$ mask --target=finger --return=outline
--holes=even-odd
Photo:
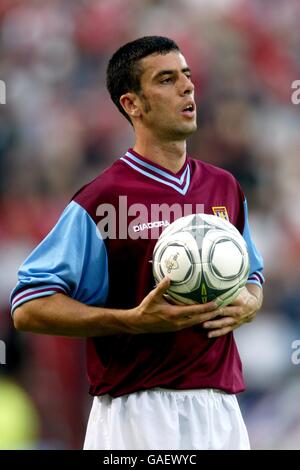
[[[228,327],[223,327],[223,328],[211,331],[208,333],[208,337],[209,339],[218,337],[223,336],[227,334],[235,329],[235,326],[226,326]]]
[[[248,316],[245,321],[247,323],[251,322],[255,319],[256,315],[256,312],[254,312]]]
[[[209,307],[207,303],[205,308],[202,304],[200,309],[198,306],[180,306],[182,307],[173,306],[174,310],[176,308],[174,314],[178,316],[182,321],[187,322],[189,326],[191,326],[203,323],[203,322],[214,319],[218,316],[218,310],[213,305]],[[190,320],[192,325],[189,324]]]
[[[170,285],[171,280],[167,277],[164,277],[156,286],[152,291],[153,295],[157,296],[161,296],[166,292]]]
[[[180,320],[182,321],[182,325],[185,327],[189,327],[199,325],[206,321],[211,320],[217,316],[218,315],[217,310],[212,311],[199,314],[188,314],[186,313],[187,312],[181,313]]]
[[[188,305],[181,307],[184,309],[184,313],[186,316],[193,315],[200,315],[198,314],[214,311],[218,312],[217,311],[217,305],[213,301],[208,303],[202,304],[198,304]]]
[[[224,307],[220,307],[218,310],[218,315],[221,317],[239,317],[241,312],[241,308],[236,306],[226,306]]]
[[[217,329],[229,326],[234,326],[232,325],[236,324],[236,320],[234,318],[230,317],[226,317],[220,319],[209,321],[205,321],[205,323],[203,323],[203,327],[206,329]]]

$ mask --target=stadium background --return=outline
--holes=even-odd
[[[300,449],[300,366],[292,363],[292,342],[300,338],[300,215],[298,198],[300,175],[300,107],[291,103],[291,83],[300,77],[300,2],[296,0],[104,0],[52,0],[36,1],[0,0],[0,77],[7,85],[7,105],[0,105],[0,255],[1,271],[0,294],[0,339],[6,342],[7,365],[0,365],[0,448],[81,448],[89,406],[84,361],[83,341],[18,333],[13,330],[9,314],[8,295],[16,280],[16,272],[20,263],[52,226],[75,191],[118,157],[133,141],[132,131],[110,101],[105,88],[105,69],[109,56],[121,44],[143,35],[153,34],[168,35],[178,41],[192,68],[198,106],[199,132],[189,140],[189,154],[231,170],[241,183],[249,201],[254,238],[264,256],[266,268],[265,305],[255,322],[235,332],[244,364],[248,390],[239,397],[254,449]]]

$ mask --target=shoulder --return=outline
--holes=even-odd
[[[190,163],[193,176],[204,184],[208,185],[210,188],[214,188],[214,190],[218,190],[225,194],[231,194],[231,196],[240,200],[244,200],[245,197],[239,183],[233,174],[226,170],[217,166],[202,161],[194,158],[190,158]]]
[[[207,178],[219,180],[218,181],[219,184],[224,184],[232,185],[235,187],[239,187],[239,184],[233,174],[226,170],[212,164],[207,163],[195,158],[190,158],[189,160],[193,169],[198,172],[202,172],[200,173]]]
[[[99,204],[106,202],[108,203],[113,201],[115,195],[117,190],[117,186],[124,176],[124,166],[118,160],[102,172],[95,178],[77,191],[71,199],[78,204],[91,215],[94,215]]]

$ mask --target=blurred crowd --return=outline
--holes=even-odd
[[[17,268],[31,250],[51,228],[74,193],[122,154],[133,142],[133,131],[111,102],[105,87],[105,70],[109,56],[122,44],[141,36],[155,34],[169,36],[178,42],[192,70],[198,109],[199,130],[189,141],[189,155],[229,169],[240,182],[248,200],[253,237],[265,259],[265,305],[255,322],[235,332],[244,364],[248,391],[239,397],[254,448],[300,448],[300,410],[297,403],[300,390],[300,366],[292,363],[292,342],[300,337],[300,222],[298,202],[300,175],[300,105],[291,104],[292,82],[300,78],[300,0],[110,0],[0,0],[0,79],[6,83],[6,105],[0,105],[0,258],[1,262],[0,303],[0,336],[22,360],[14,361],[15,367],[0,365],[0,389],[9,383],[18,389],[18,393],[8,393],[10,406],[0,392],[0,447],[81,448],[89,404],[85,375],[83,345],[82,341],[34,335],[22,335],[12,332],[8,300],[10,290],[15,286]],[[22,401],[28,437],[19,433],[8,442],[9,405],[13,413],[17,400]],[[15,357],[12,352],[6,356],[13,362]]]

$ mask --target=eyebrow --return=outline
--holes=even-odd
[[[160,78],[165,75],[170,75],[175,74],[173,73],[177,71],[173,69],[168,69],[170,70],[162,70],[156,74],[153,78],[153,80],[159,79]],[[185,73],[187,72],[191,73],[191,71],[189,67],[184,67],[186,68],[181,69],[181,72]]]

